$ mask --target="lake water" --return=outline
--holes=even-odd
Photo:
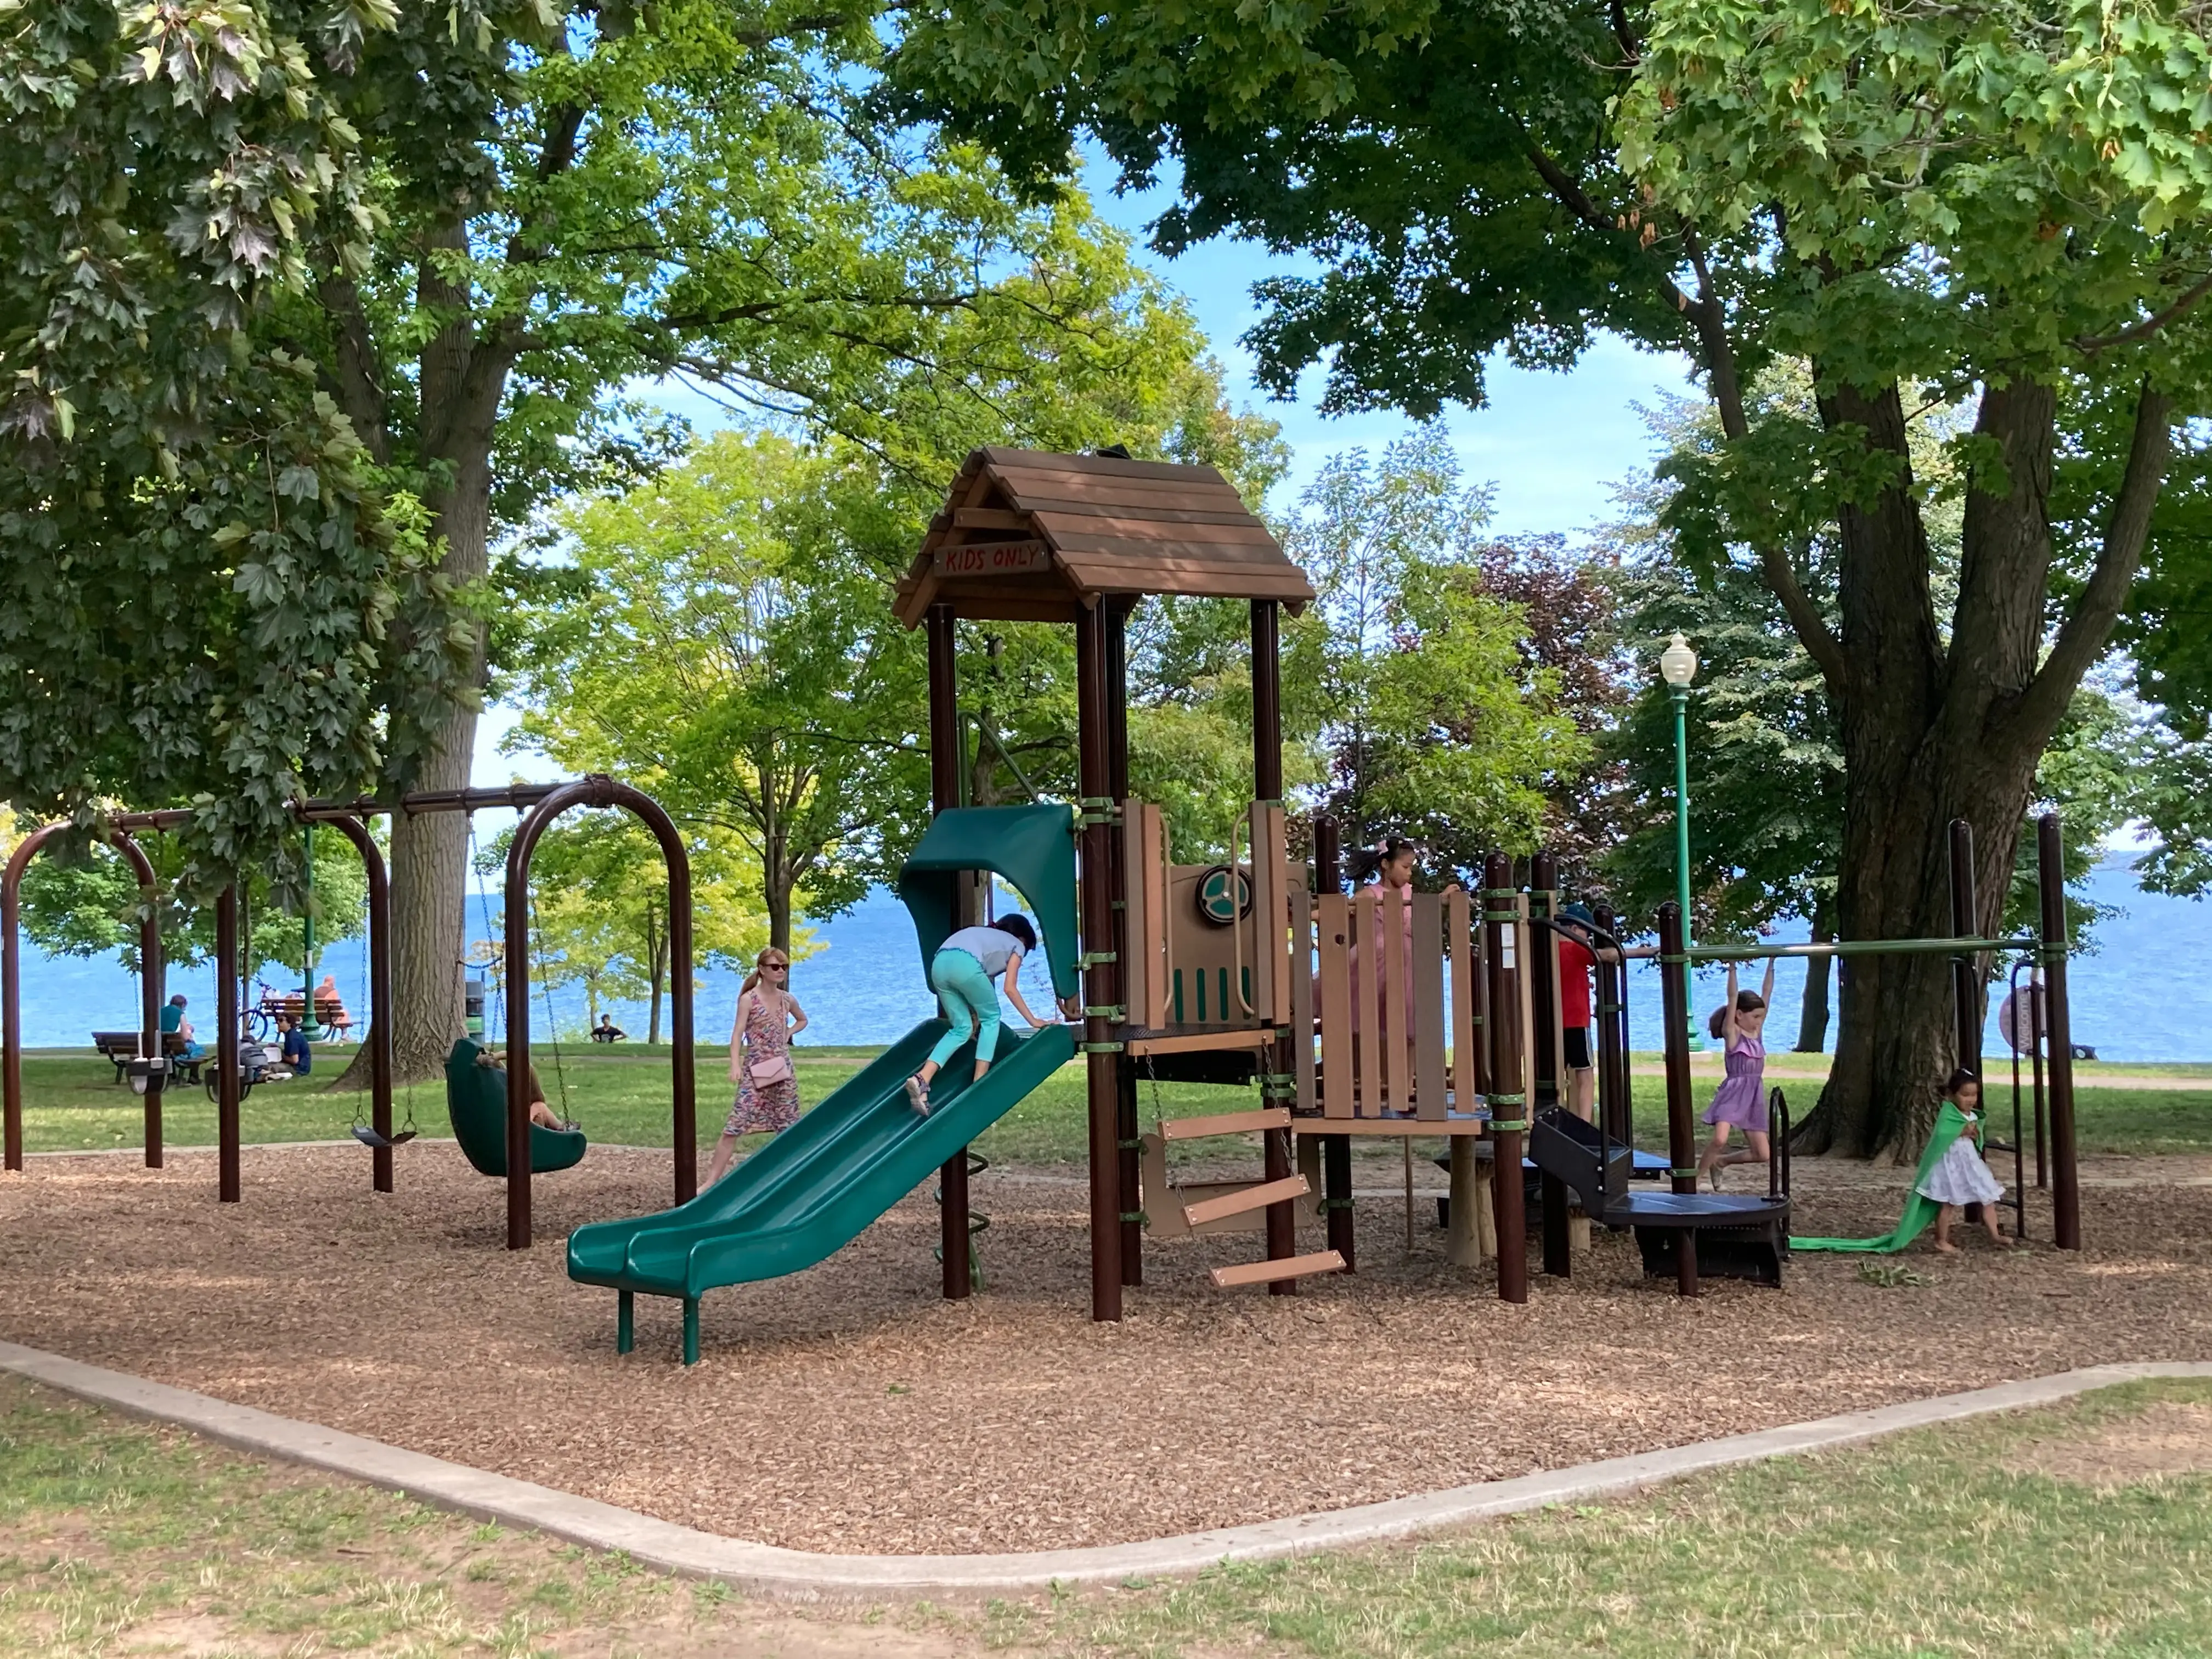
[[[2096,928],[2093,952],[2075,957],[2071,972],[2074,1040],[2095,1047],[2101,1059],[2142,1062],[2212,1060],[2212,982],[2199,968],[2196,951],[2212,945],[2212,907],[2139,890],[2126,858],[2115,856],[2091,874],[2087,896],[2120,912]],[[910,921],[895,896],[878,889],[853,911],[817,929],[817,951],[797,963],[792,987],[812,1022],[803,1041],[825,1044],[874,1045],[891,1042],[933,1009]],[[82,1045],[94,1027],[124,1029],[136,1024],[136,984],[116,959],[48,958],[27,945],[22,975],[23,1039],[29,1047]],[[702,1041],[727,1036],[739,981],[734,972],[711,969],[702,976],[696,1021]],[[1660,1047],[1660,995],[1656,968],[1638,963],[1630,978],[1632,1042],[1640,1050]],[[335,975],[349,1010],[366,1006],[362,945],[356,939],[325,950],[321,968]],[[1786,960],[1779,968],[1771,1030],[1784,1044],[1794,1039],[1805,964]],[[172,972],[169,988],[185,993],[202,1031],[212,1029],[214,975],[205,967]],[[579,1036],[586,1022],[581,989],[556,987],[552,1003],[564,1038]],[[1024,995],[1041,1012],[1052,1000],[1040,952],[1024,963]],[[1722,1001],[1723,971],[1700,973],[1692,1005],[1700,1014]],[[647,1034],[647,1011],[640,1005],[616,1005],[611,1012],[635,1038]],[[2175,973],[2146,996],[2138,988],[2145,962],[2165,962]],[[545,1029],[544,991],[533,987],[533,1025],[541,1039]],[[1992,1021],[1987,1051],[2002,1053]]]

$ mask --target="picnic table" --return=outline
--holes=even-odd
[[[134,1030],[94,1031],[91,1037],[96,1050],[115,1066],[115,1081],[119,1085],[127,1079],[129,1062],[140,1056],[142,1032]],[[185,1041],[179,1032],[162,1033],[162,1051],[173,1062],[173,1073],[189,1084],[199,1081],[199,1068],[206,1055],[187,1059]]]

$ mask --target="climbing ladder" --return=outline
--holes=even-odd
[[[1167,1143],[1290,1128],[1291,1119],[1287,1108],[1268,1109],[1159,1121],[1155,1135],[1146,1137],[1147,1192],[1158,1192],[1163,1200],[1163,1215],[1155,1229],[1161,1237],[1182,1236],[1204,1231],[1227,1231],[1221,1224],[1310,1194],[1312,1189],[1305,1174],[1258,1182],[1206,1182],[1178,1187],[1168,1183],[1164,1152]],[[1267,1283],[1344,1270],[1346,1264],[1339,1251],[1328,1249],[1306,1255],[1235,1265],[1211,1269],[1211,1281],[1219,1288]]]

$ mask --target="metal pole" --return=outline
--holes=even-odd
[[[1122,1310],[1120,1254],[1121,1228],[1118,1132],[1120,1113],[1113,1029],[1108,1015],[1115,987],[1110,963],[1095,960],[1084,976],[1093,1321],[1119,1321]],[[1109,770],[1106,739],[1106,617],[1102,604],[1084,609],[1076,623],[1079,705],[1079,786],[1085,817],[1081,840],[1082,939],[1085,953],[1097,953],[1115,933],[1110,885]]]
[[[1692,941],[1688,776],[1686,754],[1686,710],[1689,693],[1687,686],[1669,686],[1669,696],[1673,706],[1675,758],[1677,901],[1681,923],[1681,937],[1677,949],[1686,949]]]
[[[960,738],[957,670],[957,617],[950,605],[931,605],[925,617],[927,653],[933,812],[945,811],[960,805],[963,747]],[[968,1155],[964,1145],[945,1161],[939,1170],[941,1294],[945,1300],[965,1299],[970,1293],[972,1280]],[[955,926],[964,925],[973,918],[963,915],[954,917]]]
[[[1486,861],[1483,913],[1488,948],[1490,1079],[1508,1089],[1490,1092],[1493,1144],[1493,1206],[1498,1256],[1498,1297],[1504,1302],[1520,1304],[1528,1298],[1522,1168],[1524,1133],[1530,1103],[1517,1091],[1522,1070],[1519,975],[1517,891],[1513,888],[1511,861],[1502,853],[1492,853]]]
[[[1633,1146],[1632,1079],[1627,1062],[1626,1012],[1626,963],[1599,959],[1596,965],[1600,1124],[1602,1136],[1627,1146]],[[1593,912],[1598,928],[1611,938],[1620,938],[1618,919],[1609,906],[1599,904]]]
[[[219,1196],[220,1202],[239,1202],[241,1197],[240,1095],[240,891],[234,881],[218,896],[216,914],[216,934]]]
[[[314,889],[313,854],[314,823],[310,819],[304,830],[305,860],[305,907],[303,912],[303,953],[304,962],[302,1036],[311,1042],[325,1035],[319,1019],[314,1000],[315,936],[313,916]]]
[[[2049,1109],[2055,1241],[2061,1249],[2081,1249],[2074,1089],[2068,985],[2067,938],[2062,834],[2059,814],[2044,814],[2038,825],[2039,892],[2048,1014],[2046,1024],[2050,1044]]]
[[[1670,1188],[1675,1194],[1694,1194],[1698,1188],[1688,1037],[1687,964],[1683,957],[1683,912],[1674,904],[1662,904],[1658,915],[1670,1160]],[[1686,1296],[1698,1292],[1694,1229],[1682,1228],[1675,1235],[1679,1291]]]
[[[1322,1135],[1323,1192],[1328,1245],[1342,1255],[1347,1273],[1356,1271],[1355,1231],[1350,1137],[1343,1134]],[[1312,823],[1316,895],[1340,893],[1342,886],[1340,827],[1334,816],[1316,815]],[[1457,1083],[1464,1111],[1473,1087],[1464,1069]],[[1474,1065],[1473,1055],[1462,1060],[1462,1068]],[[1303,1032],[1297,1040],[1310,1040]]]
[[[1978,932],[1976,885],[1973,862],[1973,836],[1971,823],[1961,817],[1949,823],[1949,881],[1953,936],[1963,939],[1975,937]],[[1961,952],[1953,963],[1957,1066],[1981,1076],[1982,1064],[1978,975],[1974,957]]]
[[[160,899],[156,875],[150,860],[130,833],[118,830],[110,836],[112,844],[131,865],[140,886],[143,913],[140,922],[141,1050],[149,1060],[162,1060],[164,1045],[160,1024],[163,985],[163,958],[160,927]],[[143,1108],[144,1164],[151,1170],[163,1167],[163,1095],[167,1066],[155,1066],[146,1076]]]

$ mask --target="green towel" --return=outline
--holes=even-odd
[[[1826,1237],[1790,1238],[1792,1250],[1877,1253],[1895,1253],[1905,1249],[1935,1218],[1941,1207],[1917,1190],[1932,1169],[1968,1127],[1967,1117],[1955,1103],[1947,1099],[1942,1104],[1913,1179],[1913,1187],[1898,1225],[1887,1234],[1868,1239]],[[1980,1144],[1981,1132],[1978,1123],[1973,1129],[1977,1146]]]

